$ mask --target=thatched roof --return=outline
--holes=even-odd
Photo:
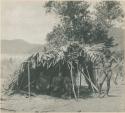
[[[78,57],[83,57],[87,59],[93,61],[91,62],[95,62],[95,61],[103,56],[103,51],[105,48],[104,44],[98,44],[89,46],[91,45],[81,45],[77,43],[70,43],[69,45],[61,47],[62,48],[54,48],[53,50],[49,50],[45,52],[37,52],[27,59],[29,61],[33,63],[33,61],[37,62],[36,64],[40,65],[41,63],[44,66],[46,64],[48,68],[55,65],[56,64],[60,61],[64,61],[68,62],[76,60],[74,59],[78,60]]]
[[[30,69],[30,86],[31,88],[33,83],[33,88],[34,86],[36,91],[38,83],[39,85],[39,86],[42,90],[42,86],[40,86],[40,84],[43,83],[44,89],[48,91],[47,88],[52,89],[52,88],[51,84],[57,84],[52,86],[54,87],[53,91],[58,91],[63,86],[62,90],[60,90],[63,92],[68,92],[71,86],[73,89],[74,93],[75,93],[74,87],[75,87],[75,80],[79,70],[79,73],[81,73],[79,66],[80,67],[84,68],[85,63],[87,66],[88,64],[88,69],[92,67],[87,63],[90,62],[94,64],[95,62],[100,61],[103,56],[103,51],[105,48],[104,44],[88,45],[80,45],[79,43],[75,42],[74,42],[60,48],[53,48],[52,50],[48,50],[44,52],[37,52],[32,55],[22,63],[20,68],[15,75],[15,79],[11,83],[9,88],[13,90],[27,90],[28,86],[27,87],[28,81],[28,80],[27,76]],[[97,89],[93,82],[91,83],[94,88]],[[91,74],[93,73],[89,72],[87,76],[91,76]],[[83,73],[87,74],[87,70]],[[89,79],[88,81],[91,82],[93,81]],[[54,80],[52,79],[56,78],[54,82],[52,80]],[[49,82],[53,82],[53,83],[50,84]],[[57,86],[60,88],[55,88]],[[68,86],[65,85],[68,84]],[[92,69],[89,70],[91,71]],[[63,90],[66,90],[64,91],[62,91]],[[59,81],[59,85],[58,83]]]

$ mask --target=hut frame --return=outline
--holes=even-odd
[[[40,55],[40,53],[38,52],[29,57],[26,61],[23,62],[21,67],[26,70],[27,70],[27,78],[28,94],[30,99],[31,91],[31,74],[30,70],[33,69],[35,69],[40,66],[45,67],[48,69],[55,66],[57,64],[61,65],[60,64],[60,61],[62,64],[67,63],[68,67],[70,71],[70,75],[72,87],[72,91],[75,99],[77,100],[79,97],[79,87],[81,87],[81,76],[85,77],[90,83],[92,88],[93,92],[97,91],[98,93],[98,89],[97,87],[92,81],[87,68],[86,63],[84,68],[86,68],[87,72],[86,74],[82,69],[83,67],[84,66],[80,65],[78,59],[79,57],[83,57],[86,59],[84,60],[90,61],[94,64],[96,62],[101,60],[101,57],[103,57],[103,51],[105,48],[104,44],[90,45],[84,45],[84,46],[74,42],[72,44],[70,43],[67,47],[66,45],[65,50],[61,49],[54,49],[57,51],[48,51]],[[75,60],[77,62],[77,75],[79,72],[80,76],[80,80],[77,94],[76,94],[74,81],[73,78],[73,68],[74,70],[73,63]],[[19,73],[17,74],[17,78],[13,84],[10,84],[11,89],[14,90],[12,89],[16,90],[15,87],[16,86],[19,88],[18,86],[20,85],[18,79],[19,81],[19,76],[22,72],[23,73],[22,69],[19,69]],[[74,51],[70,51],[70,49],[72,50]],[[81,66],[81,68],[79,67]]]

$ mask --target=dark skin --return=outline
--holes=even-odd
[[[102,67],[99,79],[98,80],[99,95],[99,97],[100,97],[102,93],[102,86],[105,80],[107,81],[107,87],[106,92],[106,96],[110,96],[107,94],[109,94],[110,86],[110,82],[112,74],[112,68],[111,70],[112,65],[115,60],[115,59],[112,58],[110,54],[106,54],[102,60]]]

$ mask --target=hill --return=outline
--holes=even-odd
[[[29,52],[29,54],[34,52],[38,50],[40,48],[42,48],[42,45],[38,44],[32,44],[23,40],[19,39],[14,39],[16,40],[1,40],[1,53],[4,54],[28,54]]]

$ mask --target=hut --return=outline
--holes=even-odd
[[[9,83],[9,87],[8,91],[10,90],[14,93],[16,93],[20,91],[24,91],[29,93],[30,96],[32,92],[38,94],[44,94],[61,97],[72,97],[74,96],[76,98],[80,96],[81,87],[81,78],[84,77],[88,85],[88,89],[92,90],[93,91],[98,91],[98,89],[96,86],[96,81],[94,71],[94,65],[100,60],[103,55],[103,51],[105,47],[104,44],[88,45],[81,45],[76,42],[72,42],[74,43],[71,43],[66,46],[59,48],[53,48],[53,50],[48,50],[44,52],[39,52],[35,53],[29,57],[25,61],[21,63],[20,67],[16,72],[10,84]],[[79,81],[77,84],[77,79],[79,76]]]

